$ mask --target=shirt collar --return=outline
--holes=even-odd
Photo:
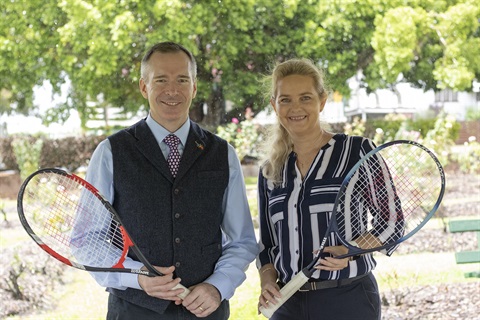
[[[158,143],[162,142],[165,137],[171,133],[166,129],[155,121],[150,114],[147,117],[146,122],[153,134]],[[180,140],[183,146],[185,146],[188,135],[190,128],[190,121],[188,117],[185,122],[179,129],[172,133],[176,135]]]

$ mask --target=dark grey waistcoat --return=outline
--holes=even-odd
[[[114,197],[114,206],[131,237],[145,256],[153,265],[165,267],[175,265],[176,275],[182,279],[182,284],[187,287],[201,282],[212,274],[216,263],[222,252],[222,235],[220,226],[222,221],[222,202],[229,178],[228,147],[226,142],[192,122],[177,176],[174,180],[164,156],[145,120],[141,120],[136,124],[109,137],[113,155]],[[134,289],[120,290],[109,288],[109,292],[134,304],[162,313],[171,302],[150,297],[143,291]],[[132,254],[128,254],[134,259],[139,260]]]

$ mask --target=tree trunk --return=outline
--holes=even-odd
[[[205,103],[206,102],[202,100],[197,102],[192,105],[189,111],[189,116],[191,120],[198,123],[202,123],[204,119],[205,115],[203,109],[203,107]]]
[[[225,123],[225,109],[226,105],[223,93],[223,89],[218,83],[214,83],[211,95],[210,103],[208,103],[208,110],[205,116],[203,124],[212,131],[222,124]]]

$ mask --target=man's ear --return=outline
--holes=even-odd
[[[198,82],[194,81],[193,86],[193,90],[192,99],[196,97],[197,89],[197,83]]]
[[[146,84],[144,79],[142,77],[139,82],[139,88],[143,97],[146,99],[148,99],[147,85]]]

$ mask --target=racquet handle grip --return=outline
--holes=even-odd
[[[310,278],[306,275],[303,270],[295,276],[280,290],[281,298],[276,298],[276,304],[270,303],[268,309],[261,306],[259,310],[265,317],[270,318],[277,309],[303,286]]]
[[[184,299],[190,292],[190,290],[183,286],[184,285],[178,284],[173,288],[172,289],[172,290],[181,289],[185,290],[181,293],[176,296],[180,297],[182,299]]]

